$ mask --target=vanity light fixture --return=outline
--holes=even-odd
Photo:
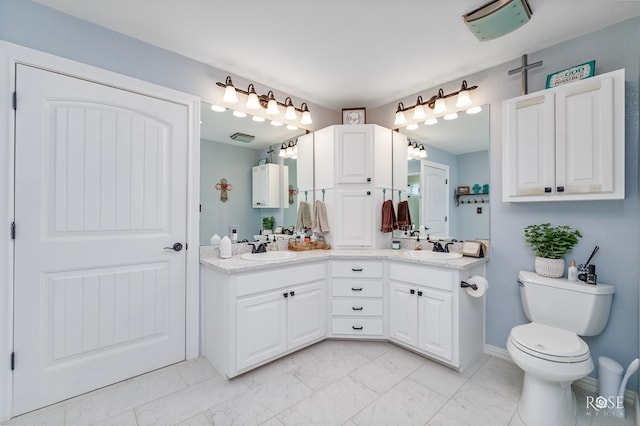
[[[412,121],[421,121],[425,119],[425,125],[432,125],[437,123],[437,119],[434,117],[426,119],[427,115],[424,106],[430,108],[433,114],[439,116],[447,113],[448,109],[446,104],[446,100],[451,97],[457,96],[456,107],[458,111],[471,105],[472,103],[470,92],[478,88],[478,86],[474,86],[468,87],[467,81],[463,79],[460,90],[446,94],[442,88],[439,89],[437,94],[430,97],[428,100],[424,101],[422,96],[418,96],[416,104],[411,106],[405,107],[403,103],[399,102],[395,115],[394,126],[402,126],[407,124],[407,118],[405,112],[413,110]]]
[[[417,142],[409,140],[407,149],[408,159],[422,159],[427,158],[427,154],[426,149],[423,144],[418,144]]]
[[[223,100],[228,103],[238,103],[238,99],[236,89],[233,85],[232,81],[230,77],[231,76],[227,76],[224,87],[225,87],[224,95],[223,96]]]
[[[278,156],[282,158],[296,158],[297,156],[297,140],[295,141],[289,141],[287,145],[287,143],[283,143],[281,146]]]
[[[266,95],[257,94],[254,84],[250,83],[246,91],[235,87],[232,82],[231,77],[227,76],[224,83],[218,81],[216,84],[224,89],[223,101],[227,103],[239,103],[237,93],[247,96],[246,109],[257,110],[263,107],[268,115],[280,115],[281,111],[279,107],[282,106],[285,110],[285,114],[283,118],[288,121],[292,121],[297,120],[300,116],[300,124],[305,125],[312,124],[311,114],[306,102],[301,104],[300,109],[294,106],[291,97],[287,97],[284,104],[277,100],[273,91],[270,89]]]

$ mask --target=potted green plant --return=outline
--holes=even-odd
[[[272,215],[271,217],[264,217],[262,218],[263,232],[265,234],[271,234],[273,231],[275,224],[275,219]]]
[[[563,258],[567,251],[571,250],[578,242],[582,235],[579,230],[574,229],[566,225],[553,226],[549,223],[534,225],[530,225],[524,228],[524,234],[526,242],[533,250],[536,256],[535,263],[535,271],[538,275],[555,278],[563,277],[565,268],[565,262]]]

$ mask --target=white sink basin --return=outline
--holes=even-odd
[[[462,253],[448,252],[436,252],[424,250],[418,250],[416,251],[409,251],[405,252],[405,256],[412,258],[426,260],[451,260],[458,259],[462,257]]]
[[[296,257],[297,255],[296,253],[289,251],[269,251],[262,253],[245,253],[240,256],[243,260],[260,261],[276,261],[290,259]]]

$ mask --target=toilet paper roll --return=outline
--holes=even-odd
[[[470,287],[465,288],[466,292],[473,297],[479,298],[483,296],[487,290],[489,285],[487,280],[483,277],[479,276],[473,276],[465,281],[469,284],[475,284],[477,287],[477,291]]]

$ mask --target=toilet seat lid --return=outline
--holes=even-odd
[[[531,323],[514,327],[511,332],[511,341],[522,350],[534,356],[552,361],[563,362],[580,362],[590,357],[589,348],[585,341],[574,333],[569,331],[533,322]]]

